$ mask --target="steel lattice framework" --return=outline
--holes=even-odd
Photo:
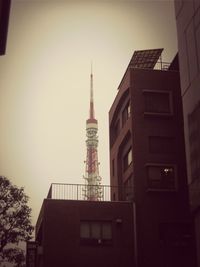
[[[102,193],[101,178],[99,175],[98,149],[98,138],[97,134],[98,130],[98,121],[95,119],[94,112],[93,87],[93,74],[91,69],[90,82],[90,106],[89,119],[87,119],[86,124],[86,135],[87,139],[86,140],[87,154],[85,164],[85,175],[83,176],[85,180],[85,188],[83,189],[84,199],[89,200],[98,201],[102,199]]]

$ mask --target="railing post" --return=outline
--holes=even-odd
[[[47,197],[48,198],[52,198],[52,184],[51,184]]]

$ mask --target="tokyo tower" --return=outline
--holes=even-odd
[[[98,201],[102,199],[102,193],[101,178],[99,175],[99,171],[98,152],[97,147],[98,149],[98,138],[97,134],[98,130],[98,122],[95,118],[94,111],[93,88],[93,76],[92,69],[91,67],[90,82],[90,102],[89,119],[86,120],[86,138],[87,136],[86,142],[87,152],[85,164],[85,175],[83,176],[85,180],[84,197],[85,201],[86,200]]]

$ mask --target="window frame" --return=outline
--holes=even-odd
[[[125,106],[123,110],[122,111],[122,128],[124,126],[130,117],[131,115],[131,110],[130,101],[129,99]]]
[[[134,196],[133,187],[133,173],[130,174],[132,175],[129,175],[127,179],[123,182],[123,191],[124,199],[127,201],[133,200],[133,194]]]
[[[178,188],[177,169],[177,165],[173,163],[149,163],[145,165],[146,169],[146,173],[147,189],[148,192],[177,192]],[[172,188],[164,187],[161,186],[160,188],[158,187],[150,187],[150,183],[151,179],[150,179],[148,170],[150,167],[167,168],[173,168],[174,172],[174,186]],[[162,179],[159,180],[162,181]]]
[[[161,116],[168,117],[173,115],[174,113],[173,106],[173,102],[172,91],[160,90],[150,90],[146,89],[142,91],[144,96],[144,115]],[[169,112],[151,111],[146,110],[145,101],[145,94],[165,94],[169,96],[168,98],[169,100]]]
[[[129,148],[125,154],[124,153],[123,160],[123,171],[125,172],[129,167],[130,166],[132,165],[133,159],[132,151],[132,147],[129,147]],[[129,157],[131,154],[131,161],[129,161],[130,158]]]
[[[113,228],[112,221],[110,220],[105,220],[101,221],[95,220],[81,220],[80,223],[80,244],[83,245],[95,245],[99,246],[100,245],[107,246],[112,245],[113,241]],[[84,223],[88,224],[89,230],[89,237],[82,237],[81,234],[81,227]],[[103,228],[107,223],[110,227],[110,238],[105,238],[105,236],[103,236]],[[98,224],[97,225],[99,228],[100,232],[99,237],[101,238],[94,237],[94,235],[92,233],[92,228],[94,224]]]
[[[116,176],[115,175],[115,158],[113,158],[112,161],[112,177]]]

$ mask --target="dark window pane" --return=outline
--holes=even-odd
[[[170,98],[170,94],[167,92],[155,92],[151,91],[153,92],[144,92],[145,108],[145,112],[158,113],[170,114],[171,112]]]
[[[85,222],[81,222],[80,229],[80,234],[81,238],[90,238],[90,227],[89,223]]]
[[[124,189],[123,187],[124,196],[124,200],[132,200],[133,198],[133,175],[131,175],[124,183]]]
[[[112,162],[112,176],[116,175],[115,174],[115,159],[113,159]]]
[[[81,244],[85,245],[89,245],[93,246],[94,245],[111,245],[112,243],[112,223],[107,221],[101,222],[103,221],[89,221],[87,222],[85,221],[80,223],[80,240]]]
[[[100,224],[96,222],[92,222],[91,225],[91,238],[97,239],[101,239],[101,228]]]
[[[176,187],[175,171],[173,166],[148,166],[148,188],[151,189],[159,189],[174,190]]]
[[[132,162],[132,149],[130,148],[129,150],[125,155],[123,159],[123,167],[124,171],[127,169]]]
[[[112,234],[111,223],[102,223],[102,239],[108,240],[112,239]]]
[[[124,125],[130,116],[130,111],[131,113],[130,106],[130,102],[128,102],[128,103],[122,112],[122,125]]]

